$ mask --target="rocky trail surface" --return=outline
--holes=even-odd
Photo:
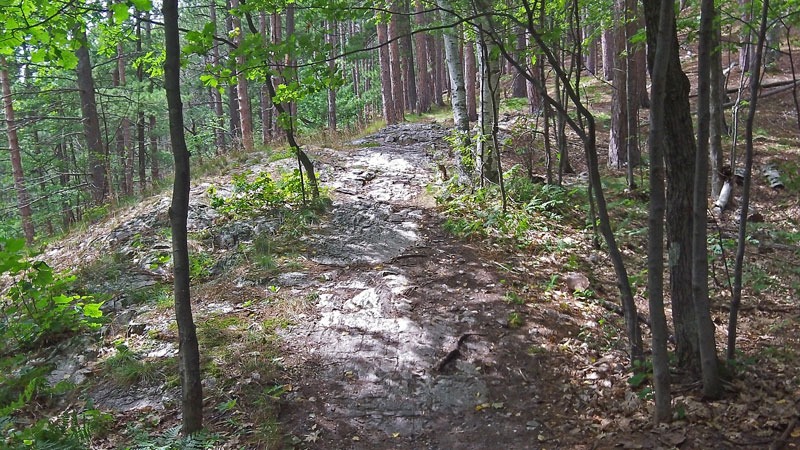
[[[211,185],[222,195],[231,195],[230,176],[202,179],[192,187],[189,228],[192,250],[214,256],[208,279],[192,287],[193,307],[202,349],[206,349],[204,389],[208,398],[237,399],[246,405],[245,392],[262,391],[278,383],[289,386],[280,398],[277,416],[282,434],[293,448],[328,449],[571,448],[587,442],[589,423],[596,422],[597,398],[606,390],[625,391],[626,370],[616,359],[575,356],[568,351],[546,351],[574,344],[582,325],[580,312],[570,315],[565,303],[516,303],[508,300],[509,286],[540,284],[548,275],[529,271],[529,255],[510,253],[483,243],[460,240],[442,230],[444,218],[426,187],[441,181],[437,165],[446,156],[445,129],[436,123],[395,125],[338,149],[312,149],[322,186],[330,189],[332,204],[298,244],[295,268],[263,278],[243,270],[241,248],[279,228],[279,219],[269,216],[221,222],[206,193]],[[75,342],[54,353],[52,382],[95,380],[88,393],[96,407],[117,412],[119,418],[137,417],[163,424],[177,423],[179,389],[165,368],[149,381],[125,386],[102,379],[102,362],[122,339],[146,361],[166,364],[178,354],[170,306],[159,308],[138,298],[169,282],[167,218],[168,194],[148,199],[103,224],[50,247],[44,256],[62,267],[76,261],[95,261],[95,276],[86,282],[89,288],[112,294],[104,307],[114,320],[104,328],[102,343]],[[250,337],[270,324],[270,301],[255,302],[276,294],[294,302],[277,328],[279,356],[268,352],[263,342]],[[241,434],[261,425],[255,419],[239,424],[227,408],[208,403],[206,424]],[[293,160],[272,162],[258,155],[247,155],[241,167],[254,172],[292,170]],[[282,373],[266,380],[259,368],[279,362]],[[642,410],[635,396],[616,406],[631,411]],[[237,355],[224,366],[219,355]],[[120,445],[111,438],[107,447]]]

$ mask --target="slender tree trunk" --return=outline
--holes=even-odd
[[[417,112],[420,113],[428,112],[430,108],[430,80],[428,72],[428,41],[424,33],[417,33],[414,35],[416,51],[417,85],[416,91],[417,99]],[[415,2],[415,24],[419,27],[423,26],[425,22],[423,14],[424,8],[421,2]]]
[[[753,127],[760,86],[760,74],[764,44],[767,30],[767,22],[769,7],[769,0],[763,0],[757,44],[753,61],[750,82],[750,98],[745,128],[745,154],[743,187],[738,235],[738,243],[735,263],[733,291],[729,316],[728,337],[726,356],[729,361],[734,361],[736,357],[736,346],[738,313],[741,303],[743,263],[746,249],[747,225],[749,209],[753,155]]]
[[[187,239],[187,224],[190,188],[190,174],[189,153],[186,145],[183,128],[183,116],[180,89],[180,48],[178,32],[178,0],[163,0],[166,57],[164,66],[165,74],[165,86],[168,104],[170,134],[175,164],[175,177],[172,202],[169,212],[170,222],[172,230],[173,265],[176,321],[178,325],[179,345],[179,368],[182,390],[182,431],[185,436],[202,429],[203,398],[200,371],[200,357],[195,327],[192,315],[190,296],[189,258]]]
[[[665,156],[667,181],[666,204],[667,235],[670,273],[670,292],[675,330],[676,351],[679,365],[695,374],[699,374],[699,354],[696,315],[691,287],[691,258],[692,202],[695,162],[695,146],[691,113],[689,105],[689,81],[681,68],[678,52],[679,47],[676,33],[672,31],[668,46],[669,60],[666,70],[666,94],[664,108],[670,113],[665,116]],[[647,23],[648,57],[651,79],[654,73],[653,63],[658,25],[659,0],[645,0],[645,14]],[[674,20],[670,13],[670,27],[674,26]]]
[[[246,63],[244,55],[239,55],[236,57],[237,71],[237,92],[240,122],[242,137],[242,144],[246,152],[252,152],[254,144],[252,128],[252,119],[248,89],[248,81],[244,69]],[[241,30],[234,39],[234,44],[238,47],[242,46],[243,38],[240,19],[235,14],[232,18],[234,28],[237,28]],[[239,0],[231,0],[231,5],[233,9],[239,9]]]
[[[594,75],[597,73],[598,45],[596,38],[591,38],[588,43],[588,49],[585,61],[585,67],[588,72]],[[593,35],[597,25],[592,24],[585,27],[586,31],[587,37]]]
[[[409,4],[408,0],[401,0],[400,7],[402,13],[395,18],[399,21],[401,39],[399,43],[402,60],[402,66],[405,96],[406,100],[405,102],[406,108],[410,111],[416,110],[417,106],[417,92],[415,76],[415,66],[413,52],[413,43],[411,33],[411,26],[409,12]]]
[[[704,398],[718,399],[722,392],[717,366],[717,358],[714,326],[709,309],[707,231],[707,191],[710,109],[710,91],[711,53],[715,50],[714,37],[714,0],[702,0],[698,57],[698,144],[694,177],[692,265],[692,288],[696,315]]]
[[[500,180],[498,160],[498,150],[494,146],[494,141],[492,137],[492,130],[496,121],[494,104],[499,104],[499,94],[500,62],[492,41],[480,31],[479,34],[479,46],[478,53],[480,73],[480,107],[478,123],[479,131],[477,139],[477,151],[481,178],[497,184]]]
[[[78,33],[78,40],[81,46],[75,51],[78,61],[76,69],[79,93],[81,104],[82,119],[87,145],[89,170],[91,174],[91,189],[93,200],[96,205],[101,205],[104,201],[106,189],[105,166],[106,155],[101,138],[101,134],[97,110],[94,82],[85,31],[81,29]]]
[[[534,115],[539,113],[542,109],[542,105],[543,103],[540,95],[533,82],[529,80],[527,82],[527,92],[530,110],[530,113]],[[530,71],[533,77],[542,79],[543,84],[545,81],[542,76],[543,72],[541,69],[543,62],[538,59],[530,68]],[[533,47],[534,43],[532,42],[529,33],[526,38],[528,47]],[[530,65],[530,61],[526,59],[526,65]]]
[[[126,195],[132,195],[134,190],[134,183],[133,179],[134,167],[134,148],[131,141],[131,122],[126,111],[121,120],[121,129],[123,153],[121,156],[124,162],[124,191]],[[120,87],[126,86],[126,61],[122,44],[117,44],[117,53],[118,59],[117,61]]]
[[[453,112],[455,128],[466,136],[468,144],[469,118],[467,113],[466,96],[466,90],[459,48],[458,30],[453,28],[443,29],[443,39],[447,65],[450,77],[450,81],[451,101]],[[453,10],[448,0],[438,0],[438,6],[444,10]],[[442,13],[442,19],[446,23],[452,19],[447,13]]]
[[[241,144],[242,133],[241,132],[241,120],[239,110],[238,87],[235,85],[230,85],[227,87],[228,93],[228,101],[230,125],[230,130],[232,146],[235,146]],[[226,26],[229,35],[234,32],[233,15],[228,14],[225,19]],[[229,11],[231,8],[231,4],[229,0],[226,3],[226,7]],[[235,64],[235,61],[228,61]]]
[[[522,75],[512,68],[510,72],[513,76],[512,97],[517,98],[523,98],[527,97],[527,81]],[[524,55],[526,48],[526,39],[524,30],[520,27],[517,27],[516,32],[516,45],[517,56],[520,60],[524,60]]]
[[[651,322],[653,361],[653,377],[656,405],[653,419],[657,423],[669,421],[671,417],[671,401],[669,363],[667,349],[668,332],[663,299],[663,279],[665,194],[665,185],[664,148],[667,123],[665,117],[665,104],[667,93],[667,68],[670,63],[670,44],[674,34],[674,21],[673,17],[674,0],[651,0],[645,4],[645,10],[649,8],[647,33],[650,40],[651,68],[652,77],[649,146],[650,158],[650,196],[648,242],[648,294]]]
[[[388,125],[397,123],[395,111],[395,107],[392,86],[392,79],[390,65],[389,47],[387,43],[387,25],[380,22],[377,26],[377,36],[380,46],[379,50],[382,102],[384,119]]]
[[[335,132],[337,128],[336,109],[336,91],[332,88],[328,88],[328,127],[330,132]],[[334,34],[336,27],[335,21],[329,24],[329,28],[331,28],[331,33],[328,37],[329,44],[333,47],[329,56],[330,60],[328,64],[331,73],[335,72],[335,61],[333,57],[336,53],[336,39]]]
[[[719,197],[723,183],[722,169],[723,163],[722,134],[725,133],[723,99],[725,92],[722,70],[721,51],[719,47],[721,34],[720,23],[715,23],[714,27],[712,47],[710,82],[710,149],[711,171],[711,197],[715,200]]]
[[[466,40],[464,50],[465,88],[466,104],[468,119],[471,121],[477,121],[478,119],[477,111],[476,92],[477,78],[476,80],[477,68],[474,43],[472,40]]]
[[[30,204],[30,198],[25,183],[24,174],[20,154],[20,148],[17,133],[17,126],[15,120],[10,81],[5,58],[0,57],[0,83],[2,87],[3,101],[7,134],[10,151],[10,156],[15,189],[17,196],[18,209],[20,214],[23,231],[27,245],[33,245],[35,237],[35,232],[32,217],[32,210]]]
[[[442,96],[444,89],[443,85],[442,66],[442,44],[441,39],[435,36],[427,35],[428,43],[430,66],[432,69],[432,90],[431,94],[432,102],[438,106],[444,106],[443,98]]]
[[[150,151],[151,169],[151,177],[154,184],[161,179],[158,154],[158,139],[156,129],[156,120],[154,115],[150,115],[149,118]]]
[[[145,129],[145,116],[142,104],[138,102],[137,107],[138,111],[136,127],[137,131],[138,155],[138,171],[140,187],[140,191],[145,192],[147,185],[146,164]],[[137,54],[141,54],[142,50],[142,35],[141,31],[142,23],[138,20],[136,29],[137,39],[136,46]],[[140,85],[144,82],[144,74],[143,65],[137,66],[137,79]]]
[[[224,118],[223,111],[222,95],[218,88],[214,87],[211,89],[216,121],[214,130],[215,142],[217,153],[221,153],[225,146]],[[215,43],[212,48],[211,59],[213,65],[217,67],[220,63],[219,46]],[[217,23],[216,8],[215,0],[210,3],[210,22],[216,26]]]
[[[395,117],[395,122],[400,122],[404,121],[404,94],[402,73],[400,59],[400,52],[398,39],[399,35],[398,15],[395,13],[399,10],[397,0],[394,1],[391,8],[393,12],[391,21],[388,26],[389,52],[392,93]]]
[[[607,80],[612,80],[614,75],[613,70],[615,66],[614,60],[615,60],[617,53],[615,52],[614,43],[615,41],[613,29],[607,28],[602,31],[601,38],[602,57],[603,67],[603,77]]]

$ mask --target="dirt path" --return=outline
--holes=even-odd
[[[503,300],[503,277],[478,249],[442,234],[441,218],[425,188],[435,174],[430,151],[432,145],[442,145],[445,131],[435,125],[408,125],[388,128],[377,135],[355,143],[364,147],[324,156],[323,183],[334,189],[334,204],[319,233],[312,237],[313,261],[322,266],[321,276],[295,287],[304,291],[315,290],[320,296],[313,319],[297,325],[283,336],[297,359],[301,378],[280,418],[294,436],[301,437],[310,448],[533,448],[552,437],[537,418],[543,412],[535,381],[541,377],[536,358],[525,352],[530,343],[520,331],[508,327],[509,306]]]

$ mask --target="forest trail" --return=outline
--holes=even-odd
[[[613,358],[589,359],[589,355],[544,350],[573,344],[588,316],[561,303],[509,299],[512,287],[544,283],[551,274],[536,266],[550,256],[510,252],[483,242],[458,239],[442,229],[445,219],[428,187],[441,181],[437,163],[447,158],[446,128],[432,122],[391,126],[339,148],[310,149],[323,187],[329,190],[333,203],[281,259],[277,271],[256,271],[251,250],[259,236],[274,236],[282,219],[267,215],[225,221],[210,205],[208,190],[212,185],[220,195],[232,195],[231,173],[198,179],[192,186],[189,222],[191,252],[213,260],[206,277],[192,287],[192,303],[201,348],[208,428],[240,436],[278,421],[277,436],[293,448],[330,449],[553,448],[586,442],[595,401],[608,389],[625,392],[626,369]],[[50,381],[90,382],[88,393],[96,407],[115,413],[122,424],[134,413],[141,423],[157,422],[162,429],[178,422],[179,387],[171,376],[178,349],[168,287],[170,281],[168,220],[169,193],[162,193],[123,210],[95,226],[49,247],[43,256],[62,268],[81,260],[88,265],[81,276],[89,291],[111,295],[104,308],[113,321],[104,328],[100,343],[68,342],[51,361],[57,368]],[[120,341],[154,373],[145,378],[119,383],[105,361],[119,352]],[[283,172],[294,169],[294,159],[273,161],[264,153],[243,155],[236,172]],[[634,397],[616,406],[633,411],[638,404]],[[126,441],[110,440],[103,448],[114,448]],[[275,397],[272,388],[284,386]]]
[[[437,125],[412,124],[388,127],[377,134],[353,143],[357,150],[321,153],[323,185],[333,188],[334,205],[309,243],[310,259],[319,265],[317,278],[311,281],[300,274],[289,284],[304,292],[313,289],[320,296],[311,318],[292,327],[284,334],[302,374],[285,415],[293,435],[303,437],[312,448],[531,448],[553,436],[541,427],[538,359],[525,351],[532,344],[520,330],[508,327],[508,317],[513,308],[503,301],[505,279],[496,263],[477,247],[444,235],[441,225],[443,218],[425,187],[438,175],[431,150],[444,146],[446,131]]]

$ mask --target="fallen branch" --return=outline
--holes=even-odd
[[[798,422],[798,416],[795,416],[793,420],[789,424],[779,438],[770,445],[770,450],[780,450],[785,444]]]
[[[446,354],[432,369],[436,372],[441,372],[445,365],[454,360],[459,354],[459,349],[463,342],[470,336],[483,336],[483,334],[468,332],[461,335],[451,348]]]

